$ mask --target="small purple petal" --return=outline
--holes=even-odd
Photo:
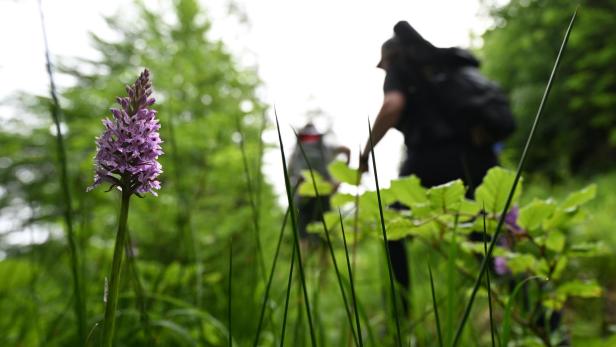
[[[510,270],[507,265],[507,261],[505,257],[499,256],[495,257],[494,258],[494,269],[495,273],[502,276],[503,275],[510,273]]]

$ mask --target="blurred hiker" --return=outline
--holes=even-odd
[[[377,66],[386,72],[384,84],[384,100],[372,129],[372,141],[375,147],[390,128],[395,128],[403,134],[406,152],[399,172],[400,176],[417,175],[424,187],[431,187],[461,178],[468,188],[467,196],[472,197],[476,186],[481,182],[488,169],[498,164],[494,146],[513,132],[515,125],[506,97],[496,85],[483,77],[478,70],[479,62],[472,54],[459,48],[437,48],[427,41],[404,20],[394,25],[394,36],[382,45],[381,59]],[[388,242],[394,273],[398,282],[408,291],[410,285],[407,258],[404,240]],[[363,172],[368,171],[368,160],[371,147],[368,140],[360,158],[359,168]],[[403,295],[404,310],[408,313],[408,303]]]
[[[350,157],[350,149],[344,146],[330,146],[324,143],[323,138],[323,134],[319,132],[313,124],[309,122],[297,133],[297,144],[291,156],[289,163],[289,173],[292,186],[295,186],[303,181],[302,171],[307,171],[310,167],[316,173],[335,186],[336,184],[332,179],[328,171],[327,167],[339,154],[345,154],[347,165]],[[318,198],[301,196],[295,193],[295,203],[299,211],[298,226],[300,237],[306,242],[310,244],[319,244],[320,240],[319,236],[307,233],[307,227],[309,223],[320,221],[322,214],[330,210],[330,195],[322,195]],[[303,148],[306,158],[300,149]]]

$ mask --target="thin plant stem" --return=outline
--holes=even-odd
[[[310,173],[313,187],[316,197],[317,213],[320,214],[320,218],[326,237],[327,246],[333,263],[345,309],[355,343],[359,346],[357,335],[353,326],[353,319],[350,311],[348,302],[342,281],[339,269],[333,248],[329,231],[327,224],[324,218],[324,209],[322,205],[321,199],[316,182],[313,169],[310,163],[303,147],[300,141],[298,141],[298,145]],[[295,137],[299,139],[297,132]]]
[[[286,326],[290,296],[291,289],[292,285],[292,280],[295,260],[296,254],[296,250],[293,246],[292,251],[291,262],[289,271],[285,303],[283,314],[282,330],[281,333],[280,347],[283,347],[284,345]]]
[[[150,330],[150,325],[143,285],[142,285],[137,266],[134,253],[132,249],[132,243],[130,231],[127,231],[126,240],[126,250],[127,264],[131,274],[132,274],[136,299],[140,315],[140,320],[145,330],[146,337],[151,345],[154,345],[154,340]]]
[[[454,226],[452,232],[452,238],[449,247],[449,253],[447,259],[447,270],[446,268],[447,276],[446,314],[445,329],[445,344],[449,345],[453,337],[454,317],[455,308],[454,307],[454,300],[458,291],[456,284],[457,276],[455,260],[457,257],[458,248],[457,241],[457,229],[459,222],[459,211],[454,218]]]
[[[490,325],[491,339],[492,347],[495,347],[495,328],[493,320],[492,296],[491,293],[490,272],[489,269],[486,273],[486,279],[488,298],[489,315],[490,321]],[[484,256],[487,257],[487,241],[486,218],[485,213],[482,214],[483,224],[483,234],[484,252]],[[484,209],[485,211],[485,206]]]
[[[267,284],[260,311],[259,318],[256,335],[254,339],[253,346],[256,347],[258,344],[261,332],[266,309],[272,282],[275,271],[280,249],[285,229],[290,211],[288,207],[284,216],[283,221],[280,232],[272,265]]]
[[[130,197],[131,193],[126,189],[122,189],[122,195],[121,208],[119,220],[118,231],[115,244],[113,257],[111,274],[104,318],[103,335],[103,347],[111,347],[113,343],[113,339],[115,324],[119,287],[124,246],[126,242],[127,230],[127,223]]]
[[[60,182],[63,200],[63,214],[66,226],[66,234],[69,248],[71,272],[73,279],[73,290],[75,298],[75,304],[74,309],[77,322],[77,329],[79,340],[81,344],[85,343],[86,337],[86,325],[87,321],[86,312],[86,304],[82,296],[82,285],[79,270],[79,258],[73,229],[71,196],[69,186],[66,152],[62,130],[60,123],[61,110],[57,94],[51,61],[43,10],[42,5],[42,0],[38,0],[38,5],[44,45],[45,52],[46,66],[50,87],[50,95],[52,100],[51,107],[51,116],[54,124],[56,135],[56,146],[58,161],[60,172]]]
[[[429,275],[431,288],[431,292],[433,307],[433,309],[435,317],[439,347],[443,347],[443,339],[442,337],[440,321],[438,311],[438,307],[436,297],[432,271],[431,268],[430,263],[428,263]]]
[[[236,117],[236,129],[240,136],[239,145],[241,153],[244,171],[247,187],[247,192],[249,196],[249,200],[252,213],[252,217],[256,243],[258,263],[264,279],[265,279],[265,266],[260,237],[260,232],[259,211],[257,207],[255,194],[256,194],[251,177],[246,153],[244,137],[239,117]]]
[[[229,256],[228,279],[227,293],[228,301],[227,310],[228,326],[228,347],[232,347],[233,343],[232,332],[232,286],[233,264],[233,241],[231,238],[229,249]]]
[[[391,260],[391,256],[389,250],[385,224],[384,219],[383,210],[380,192],[377,170],[374,148],[372,137],[372,132],[370,123],[368,120],[369,138],[371,151],[370,151],[372,159],[376,188],[379,210],[382,234],[383,238],[386,257],[391,293],[392,297],[393,313],[395,317],[396,328],[397,346],[402,347],[402,340],[396,298],[396,292],[393,275]]]
[[[278,118],[276,113],[276,122],[280,148],[287,195],[288,205],[291,211],[291,222],[292,222],[294,245],[297,253],[299,274],[303,290],[303,295],[306,306],[306,312],[308,320],[312,346],[316,346],[316,337],[313,324],[305,278],[304,271],[299,243],[299,237],[297,227],[297,222],[291,187],[283,145]]]
[[[344,248],[348,274],[351,288],[352,300],[353,305],[357,331],[358,337],[358,342],[360,347],[363,347],[363,342],[360,322],[359,315],[356,298],[356,294],[354,285],[353,274],[349,257],[347,244],[345,232],[344,225],[340,209],[338,210],[339,214],[341,228],[343,239]]]
[[[360,195],[359,190],[359,185],[360,187],[362,173],[357,169],[356,182],[356,189],[357,189],[354,201],[355,208],[354,212],[353,229],[354,233],[353,233],[352,258],[352,270],[355,271],[356,263],[356,256],[358,236],[359,214],[359,199]],[[358,153],[361,153],[361,146],[360,144]]]
[[[488,264],[488,260],[491,255],[497,239],[501,231],[508,210],[511,204],[515,191],[520,179],[521,174],[533,136],[544,109],[545,104],[551,90],[558,66],[560,65],[561,58],[566,47],[577,13],[577,8],[570,21],[566,31],[544,93],[521,156],[513,183],[495,231],[494,236],[490,243],[486,256],[483,260],[470,297],[465,309],[462,319],[456,331],[452,346],[457,346],[462,334],[466,322],[470,314],[477,291],[481,285],[483,274],[486,270]]]

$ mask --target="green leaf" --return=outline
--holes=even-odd
[[[530,271],[535,272],[535,267],[537,263],[537,259],[533,256],[529,254],[524,254],[510,253],[507,258],[507,265],[511,270],[513,274],[521,273],[526,271]]]
[[[337,193],[332,196],[331,201],[331,205],[334,207],[340,207],[345,205],[349,203],[353,203],[355,200],[355,196],[350,194],[342,193]]]
[[[574,281],[567,282],[559,286],[556,290],[556,294],[567,297],[568,296],[573,296],[585,298],[591,298],[600,297],[603,293],[603,288],[594,281],[585,282],[578,280],[572,280]]]
[[[556,280],[560,279],[560,278],[568,263],[568,257],[566,256],[561,256],[557,261],[554,270],[552,274],[551,279],[556,281]]]
[[[600,242],[588,242],[584,243],[577,243],[570,246],[568,251],[568,255],[574,257],[591,257],[604,255],[609,253],[609,250],[604,243]]]
[[[581,205],[595,198],[597,188],[596,184],[592,184],[579,191],[571,193],[565,200],[561,205],[560,208],[568,212],[574,210]]]
[[[565,235],[564,236],[561,232],[555,231],[551,231],[553,232],[548,233],[545,243],[545,245],[548,249],[558,253],[561,252],[564,248],[566,240]]]
[[[478,202],[466,199],[462,201],[459,212],[462,214],[474,215],[478,214],[481,209],[481,207]]]
[[[433,208],[442,210],[443,212],[452,211],[457,211],[460,207],[462,200],[463,202],[465,189],[462,181],[458,179],[454,181],[434,187],[428,190],[427,194]]]
[[[360,178],[357,170],[351,168],[342,161],[338,160],[334,160],[328,167],[328,170],[332,178],[336,181],[345,183],[356,186],[358,185],[358,178]]]
[[[309,170],[302,170],[302,176],[304,177],[304,181],[301,183],[298,191],[301,196],[312,197],[316,197],[317,195],[315,191],[314,186],[312,179],[312,176]],[[313,170],[314,179],[318,191],[318,195],[321,196],[329,195],[333,192],[333,188],[332,184],[328,182],[317,172]]]
[[[552,215],[556,207],[553,201],[549,200],[539,200],[535,199],[529,204],[520,209],[518,220],[518,224],[532,235],[535,234],[532,232],[541,227],[543,223],[548,217]]]
[[[410,220],[403,218],[397,218],[387,222],[386,230],[387,232],[387,236],[388,240],[396,240],[401,239],[407,236],[412,228],[414,227],[412,222]]]
[[[484,205],[487,211],[493,213],[501,213],[504,207],[515,178],[515,173],[509,170],[504,169],[500,167],[494,167],[488,171],[481,185],[475,191],[476,200],[480,205]],[[515,203],[519,198],[521,191],[522,181],[520,181],[515,191],[512,203]]]
[[[391,191],[398,201],[408,206],[412,207],[418,204],[425,204],[428,200],[426,190],[425,188],[421,186],[420,179],[413,175],[411,176],[405,177],[391,181]]]
[[[339,216],[337,211],[328,211],[323,214],[323,218],[331,235],[339,226]],[[322,222],[320,219],[309,224],[307,228],[307,233],[318,234],[323,234],[324,236],[325,231],[323,228]]]

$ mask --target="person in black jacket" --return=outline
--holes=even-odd
[[[488,169],[498,164],[489,133],[479,126],[475,127],[463,123],[464,119],[448,113],[447,106],[439,101],[439,92],[430,82],[438,78],[439,74],[458,68],[476,67],[480,64],[469,52],[456,48],[437,48],[427,41],[406,22],[402,21],[394,26],[395,35],[382,45],[381,62],[376,66],[385,70],[386,74],[384,85],[384,100],[372,129],[372,141],[375,147],[391,128],[399,130],[404,136],[406,151],[404,159],[399,172],[399,176],[417,175],[424,187],[432,187],[457,179],[462,179],[468,188],[467,196],[472,197],[476,186],[481,182]],[[388,242],[395,279],[408,291],[410,287],[406,249],[404,240]],[[364,172],[368,171],[368,160],[371,147],[369,140],[360,156],[359,169]],[[404,310],[408,313],[408,304],[403,294]]]

